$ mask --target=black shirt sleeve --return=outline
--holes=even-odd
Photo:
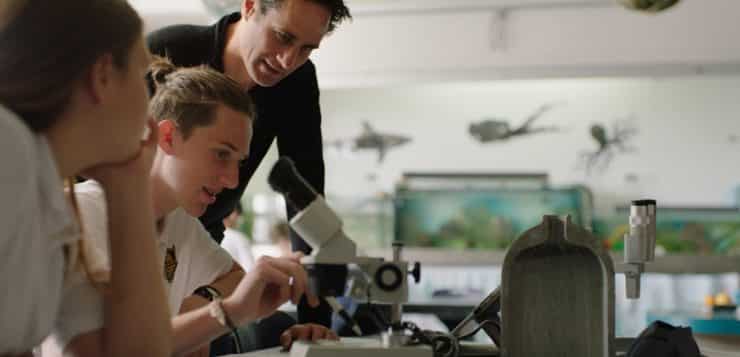
[[[212,65],[216,56],[214,49],[216,45],[213,33],[215,28],[213,26],[175,25],[160,29],[149,34],[146,39],[149,50],[152,54],[168,58],[173,64],[183,67],[188,67],[200,65],[208,65],[220,70],[220,62],[218,67]]]
[[[280,156],[288,156],[293,160],[298,171],[318,193],[324,195],[325,173],[321,126],[321,116],[319,102],[319,91],[315,68],[312,62],[309,61],[271,90],[277,91],[270,94],[270,99],[257,103],[268,105],[274,109],[267,120],[273,121],[278,149]],[[318,308],[311,308],[303,298],[298,305],[298,323],[312,322],[331,327],[331,307],[323,300]],[[310,246],[291,229],[291,242],[293,251],[301,251],[309,255],[311,250]],[[326,278],[331,280],[346,279],[346,267],[333,267],[327,273]],[[297,213],[288,205],[287,217],[291,218]]]
[[[321,116],[319,104],[319,92],[316,75],[315,68],[312,62],[308,62],[295,72],[296,83],[292,82],[285,83],[290,86],[298,85],[300,88],[286,88],[294,94],[290,98],[291,104],[283,118],[286,124],[279,127],[277,133],[277,145],[280,156],[288,156],[294,161],[298,171],[317,192],[323,195],[324,191],[325,167],[323,157],[323,151],[321,125]],[[294,251],[301,251],[308,254],[311,249],[295,232],[291,231],[291,243]],[[288,207],[287,217],[291,218],[297,213]]]

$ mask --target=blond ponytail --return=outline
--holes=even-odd
[[[75,190],[74,179],[70,178],[65,181],[65,192],[70,203],[74,211],[76,221],[79,227],[80,236],[74,245],[68,245],[64,247],[65,256],[67,263],[67,271],[73,271],[79,269],[83,271],[87,279],[96,289],[102,293],[107,292],[110,279],[110,271],[98,268],[95,271],[91,265],[91,258],[88,254],[89,250],[89,243],[85,237],[84,227]]]

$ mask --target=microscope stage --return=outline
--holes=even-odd
[[[316,343],[299,341],[295,342],[292,346],[290,352],[290,357],[344,357],[348,356],[355,357],[433,357],[432,347],[424,345],[406,346],[389,348],[383,347],[379,338],[344,338],[340,341],[336,341],[322,340]]]

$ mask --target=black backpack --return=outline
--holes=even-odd
[[[699,349],[693,337],[692,332],[690,327],[676,327],[662,321],[655,321],[649,326],[635,339],[626,355],[628,357],[701,357]]]

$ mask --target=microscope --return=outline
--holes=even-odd
[[[282,157],[271,170],[268,180],[273,189],[284,196],[287,203],[299,212],[290,220],[290,225],[312,248],[311,254],[302,258],[301,263],[307,270],[309,278],[308,288],[317,295],[325,298],[334,309],[337,304],[332,297],[344,295],[347,290],[350,296],[361,301],[386,303],[391,305],[391,317],[387,329],[378,337],[368,337],[360,339],[346,339],[342,341],[296,342],[291,349],[291,357],[337,357],[357,353],[361,356],[377,356],[432,357],[439,354],[440,345],[444,345],[450,355],[457,355],[460,348],[458,341],[482,329],[499,348],[502,344],[501,299],[504,292],[499,286],[490,294],[449,334],[415,330],[402,321],[402,304],[408,301],[408,276],[412,275],[417,284],[420,277],[420,266],[416,262],[411,270],[408,263],[402,259],[402,244],[394,244],[392,261],[381,258],[358,256],[356,244],[343,233],[341,220],[322,198],[301,176],[290,159]],[[656,204],[654,200],[639,200],[632,202],[629,219],[630,228],[624,239],[624,262],[622,266],[626,279],[626,295],[632,300],[640,297],[640,280],[645,264],[653,260],[656,238]],[[337,270],[345,272],[342,268],[349,264],[355,264],[362,273],[362,281],[352,289],[346,289],[347,276],[336,279]],[[498,349],[487,349],[485,355],[498,355]],[[606,254],[604,259],[611,260]]]
[[[433,357],[432,349],[427,346],[411,345],[402,322],[402,304],[408,301],[408,278],[410,274],[418,284],[420,277],[420,265],[416,262],[410,270],[408,262],[402,260],[402,244],[394,243],[392,260],[388,261],[382,258],[358,256],[356,244],[346,236],[342,229],[342,221],[326,202],[305,180],[297,171],[292,161],[286,157],[281,157],[269,173],[268,181],[272,188],[283,195],[287,204],[292,206],[298,212],[288,223],[312,248],[311,254],[302,258],[301,263],[307,271],[309,279],[308,288],[313,293],[327,300],[335,310],[337,304],[333,297],[344,295],[347,278],[346,274],[340,279],[336,279],[337,271],[347,271],[342,268],[350,264],[356,265],[362,273],[364,289],[350,289],[351,297],[361,300],[390,304],[391,312],[388,330],[382,333],[379,339],[370,338],[351,342],[321,341],[317,343],[296,342],[291,349],[291,356],[345,356],[354,352],[377,356]]]

